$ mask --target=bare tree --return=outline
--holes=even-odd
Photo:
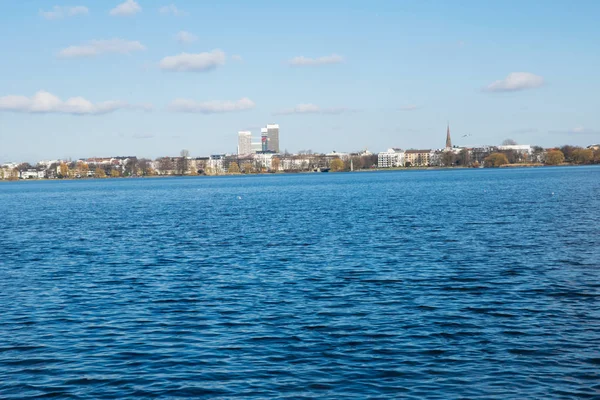
[[[133,176],[137,174],[138,164],[138,159],[135,157],[133,157],[128,159],[124,167],[124,175],[127,176]]]
[[[179,159],[177,161],[177,174],[180,175],[186,175],[188,171],[189,167],[189,163],[188,161],[189,155],[189,151],[184,149],[182,150],[181,150]]]
[[[469,166],[471,163],[470,155],[469,151],[465,148],[460,151],[460,152],[457,157],[456,161],[459,165],[464,166]]]
[[[151,165],[150,160],[143,158],[142,158],[138,160],[138,168],[140,172],[141,175],[146,176],[150,174],[151,169]]]
[[[517,145],[517,142],[515,140],[508,138],[510,139],[505,139],[502,143],[502,145]]]
[[[174,167],[174,163],[170,157],[163,157],[158,160],[158,170],[159,168],[161,174],[168,174],[172,173],[169,171],[173,171]]]
[[[447,151],[443,153],[442,158],[442,162],[444,166],[448,167],[453,166],[453,165],[455,161],[455,154],[451,151]]]

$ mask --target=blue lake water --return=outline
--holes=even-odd
[[[61,398],[350,398],[600,398],[600,168],[594,167],[505,170],[470,170],[82,181],[0,183],[0,399],[56,397]]]

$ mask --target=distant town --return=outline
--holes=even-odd
[[[325,154],[317,153],[307,150],[292,154],[280,149],[280,127],[276,124],[268,124],[261,131],[260,137],[254,138],[249,130],[238,132],[237,154],[215,154],[202,157],[191,157],[189,150],[181,150],[179,157],[161,157],[154,160],[134,156],[96,157],[74,160],[42,160],[33,165],[26,162],[10,162],[0,165],[0,180],[59,179],[70,179],[163,176],[177,176],[310,172],[335,172],[384,169],[440,168],[482,168],[600,164],[600,144],[591,144],[585,148],[576,146],[565,145],[558,148],[547,148],[526,144],[518,144],[509,138],[500,144],[475,147],[453,146],[449,125],[446,130],[445,147],[437,149],[404,149],[393,147],[377,154],[364,150],[348,153],[333,151]]]

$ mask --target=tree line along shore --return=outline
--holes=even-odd
[[[530,152],[521,152],[513,150],[490,150],[486,155],[464,148],[456,152],[450,151],[426,152],[413,151],[411,161],[405,161],[400,164],[381,168],[381,155],[366,152],[350,154],[333,153],[327,154],[315,154],[310,152],[303,154],[274,154],[258,157],[243,157],[236,155],[217,155],[193,158],[185,149],[178,157],[161,157],[154,160],[132,156],[105,158],[91,158],[79,160],[62,160],[42,161],[35,165],[27,163],[10,163],[0,166],[0,180],[9,181],[37,179],[71,179],[178,176],[201,176],[280,173],[368,171],[385,169],[394,170],[402,170],[436,168],[494,168],[600,164],[600,145],[593,145],[586,148],[567,145],[558,148],[546,149],[534,146]]]

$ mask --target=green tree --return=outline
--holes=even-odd
[[[94,177],[97,178],[106,178],[106,174],[103,168],[97,167],[95,170]]]
[[[573,153],[577,150],[582,148],[578,146],[565,145],[560,148],[564,156],[566,161],[573,161]]]
[[[229,164],[228,171],[230,173],[236,173],[234,174],[240,173],[240,168],[237,162],[232,162]]]
[[[244,162],[242,165],[242,169],[243,173],[247,173],[246,174],[255,172],[254,171],[254,168],[252,163],[250,162]]]
[[[78,161],[76,165],[76,173],[81,177],[87,177],[87,173],[89,172],[89,168],[88,164],[82,161]]]
[[[343,171],[344,169],[344,163],[340,158],[336,158],[332,160],[330,164],[330,168],[332,172],[336,172]]]
[[[8,175],[8,180],[13,181],[14,181],[18,180],[20,175],[20,170],[19,172],[18,168],[13,168],[10,172],[9,177]]]
[[[487,167],[499,167],[503,165],[505,165],[509,163],[507,158],[505,154],[501,153],[492,153],[484,159],[484,166]]]
[[[577,149],[573,151],[572,156],[572,161],[577,164],[587,164],[591,163],[594,158],[593,150],[589,149]]]
[[[273,157],[271,161],[271,170],[274,172],[280,171],[279,170],[281,163],[280,159],[277,157]]]
[[[548,151],[546,157],[546,162],[545,160],[546,165],[557,165],[561,164],[565,161],[565,157],[562,151],[557,149],[556,149]]]
[[[62,161],[59,167],[60,173],[61,178],[67,178],[69,174],[69,168],[67,164],[63,162]]]

